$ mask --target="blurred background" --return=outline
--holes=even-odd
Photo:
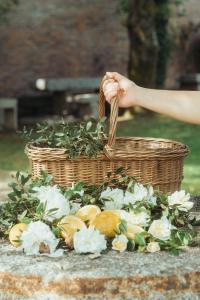
[[[0,191],[6,193],[7,183],[11,171],[28,169],[28,162],[24,153],[24,143],[15,132],[25,125],[31,127],[38,122],[46,121],[51,122],[64,118],[68,121],[84,119],[92,116],[97,118],[98,90],[100,80],[106,71],[116,71],[125,75],[144,87],[167,89],[200,90],[200,9],[199,0],[75,0],[50,0],[46,1],[32,0],[0,0]],[[191,152],[185,163],[185,175],[183,187],[193,194],[200,194],[200,126],[182,123],[148,111],[135,108],[128,111],[121,110],[118,135],[162,137],[176,140],[187,144],[190,148]]]

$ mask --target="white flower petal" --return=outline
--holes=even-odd
[[[140,201],[144,200],[147,196],[148,195],[148,191],[146,187],[145,187],[141,184],[140,183],[136,183],[134,187],[134,193],[135,201]]]
[[[136,199],[134,193],[132,193],[128,191],[126,191],[124,197],[124,204],[127,205],[131,204],[134,205],[136,201]]]
[[[128,239],[127,238],[125,235],[122,234],[117,236],[113,239],[112,244],[112,249],[115,250],[122,252],[124,252],[127,248]]]
[[[40,203],[42,203],[46,205],[45,211],[45,215],[44,219],[49,221],[51,222],[56,219],[60,219],[60,218],[69,214],[70,212],[70,208],[69,201],[66,199],[57,186],[42,186],[34,190],[36,190],[37,191],[36,196],[40,201]],[[57,209],[58,210],[50,211],[53,209]]]
[[[169,240],[171,233],[171,229],[173,229],[171,224],[166,217],[163,216],[162,218],[158,220],[154,220],[151,224],[148,231],[151,235],[158,239],[163,240]]]
[[[123,190],[119,189],[111,189],[109,186],[106,190],[101,193],[100,197],[101,199],[105,199],[108,201],[105,201],[104,208],[108,210],[117,209],[121,209],[123,207],[124,203],[124,194]]]
[[[169,196],[168,197],[168,203],[170,207],[177,206],[178,209],[182,211],[189,211],[193,206],[193,202],[189,201],[190,200],[190,196],[189,192],[187,195],[186,192],[183,190],[179,191],[177,191],[172,194]]]
[[[147,246],[147,252],[153,253],[156,252],[160,251],[160,246],[158,242],[150,242]]]
[[[74,234],[73,240],[74,244],[74,248],[77,253],[99,253],[107,248],[106,240],[104,236],[105,235],[100,234],[100,232],[92,227],[88,227],[90,228],[83,228],[79,231]]]
[[[149,225],[150,217],[148,213],[146,212],[148,211],[142,211],[138,213],[130,212],[131,218],[132,216],[132,221],[130,223],[134,224],[132,225],[137,225],[143,227],[147,227]]]
[[[37,255],[41,254],[39,252],[41,243],[43,243],[47,246],[48,246],[50,253],[46,254],[48,255],[52,255],[54,254],[59,241],[50,229],[50,227],[44,223],[40,221],[36,221],[38,222],[33,222],[29,224],[27,230],[24,231],[21,236],[21,241],[22,243],[21,248],[24,249],[25,253],[28,255]]]

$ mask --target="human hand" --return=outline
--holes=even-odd
[[[140,87],[135,84],[135,83],[124,76],[116,72],[107,72],[104,78],[103,89],[104,94],[106,99],[109,103],[113,100],[112,99],[118,96],[119,100],[119,106],[124,108],[131,107],[138,104],[139,94]]]

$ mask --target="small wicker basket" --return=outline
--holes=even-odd
[[[171,140],[153,138],[131,137],[124,137],[116,138],[116,134],[118,111],[118,99],[116,98],[111,103],[111,109],[109,129],[108,139],[103,151],[94,158],[89,158],[85,156],[81,156],[75,159],[67,159],[66,149],[52,148],[39,148],[30,143],[26,145],[25,152],[29,159],[33,178],[40,177],[41,169],[53,175],[55,184],[62,186],[71,186],[72,182],[82,181],[99,185],[105,180],[108,171],[112,171],[121,166],[128,169],[127,174],[135,177],[140,182],[144,184],[150,184],[164,192],[173,192],[180,189],[181,183],[183,176],[183,161],[188,153],[188,147],[182,144]],[[100,89],[99,102],[99,117],[102,118],[105,114],[105,98],[101,87]]]

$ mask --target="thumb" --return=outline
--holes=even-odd
[[[106,76],[108,79],[112,79],[116,81],[120,81],[124,76],[123,76],[120,74],[116,72],[106,72]]]

